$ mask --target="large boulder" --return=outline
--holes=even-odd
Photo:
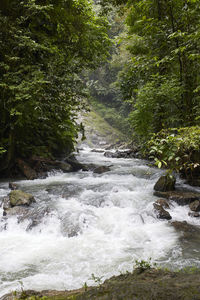
[[[35,202],[33,195],[26,193],[20,190],[13,190],[9,195],[9,200],[11,207],[23,205],[28,206],[32,203]]]
[[[154,186],[154,190],[157,191],[165,192],[170,191],[176,190],[175,189],[175,184],[176,180],[174,176],[172,176],[164,175],[160,177]]]
[[[158,218],[160,219],[164,219],[168,220],[172,219],[171,214],[170,216],[169,212],[166,211],[162,206],[155,203],[153,204],[154,208],[154,209]]]
[[[54,166],[53,164],[53,168],[58,169],[59,169],[65,173],[70,172],[74,171],[73,170],[72,166],[68,163],[59,161],[55,161]]]
[[[175,201],[177,204],[182,205],[188,205],[196,200],[200,200],[200,193],[187,192],[183,191],[173,191],[163,192],[157,191],[153,193],[155,196],[164,198],[170,200]]]
[[[182,221],[174,221],[170,223],[178,232],[182,232],[183,234],[183,238],[186,239],[187,239],[187,243],[188,243],[190,239],[194,239],[195,241],[196,237],[199,241],[200,231],[200,229],[196,226],[190,224],[185,221],[181,222]]]
[[[200,201],[198,200],[196,200],[189,205],[191,210],[195,212],[199,212],[200,210]]]
[[[64,173],[73,171],[73,168],[71,164],[65,161],[61,161],[48,158],[39,157],[35,156],[32,156],[30,160],[31,165],[32,167],[36,172],[38,177],[43,178],[45,178],[50,170],[60,170],[64,172]]]
[[[37,173],[34,169],[30,167],[30,165],[21,159],[17,159],[17,165],[22,174],[29,180],[32,180],[37,178]]]
[[[64,161],[70,165],[71,165],[73,171],[85,170],[86,168],[83,164],[78,161],[74,155],[72,155],[66,158],[65,159]]]

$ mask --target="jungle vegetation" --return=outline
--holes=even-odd
[[[114,87],[115,91],[112,101],[114,106],[120,114],[126,106],[125,118],[128,122],[132,138],[140,147],[145,155],[154,159],[158,167],[166,166],[174,170],[187,172],[193,168],[197,174],[200,166],[200,156],[196,154],[200,152],[200,63],[200,0],[115,0],[111,1],[100,0],[103,12],[113,15],[113,5],[115,9],[113,28],[119,22],[124,24],[122,29],[115,37],[115,50],[111,55],[109,63],[110,75],[104,70],[108,78],[112,78],[113,71],[118,67],[114,82],[109,85],[110,89]],[[102,82],[101,77],[98,82]],[[106,78],[104,82],[109,82]]]
[[[97,16],[90,1],[84,0],[28,0],[24,1],[10,0],[1,0],[0,5],[0,127],[0,174],[12,168],[16,157],[28,158],[33,155],[46,156],[54,156],[59,153],[72,151],[79,127],[76,121],[77,114],[84,106],[84,100],[87,94],[81,74],[83,70],[96,68],[106,58],[110,45],[110,41],[107,34],[108,22],[104,16]]]
[[[181,157],[179,141],[183,138],[183,132],[188,136],[186,154],[200,150],[200,139],[199,135],[200,115],[200,0],[82,0],[30,0],[24,1],[2,0],[0,4],[0,113],[0,173],[12,167],[16,156],[27,158],[34,154],[44,156],[55,156],[59,152],[72,152],[79,127],[77,123],[77,113],[84,109],[86,100],[114,126],[122,130],[144,150],[150,149],[157,166],[174,164],[179,168],[178,162],[186,162]],[[171,136],[176,136],[180,133],[175,148],[164,147],[169,141]],[[198,160],[192,166],[199,167]]]

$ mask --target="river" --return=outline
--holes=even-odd
[[[180,239],[180,235],[168,221],[158,220],[153,209],[153,202],[157,199],[153,194],[153,186],[163,171],[148,166],[148,162],[137,159],[117,159],[104,157],[102,153],[91,152],[91,148],[85,148],[78,154],[78,161],[85,163],[94,163],[100,165],[111,165],[111,171],[101,174],[95,174],[91,171],[85,172],[81,171],[70,173],[53,172],[45,179],[38,179],[31,181],[17,181],[19,188],[34,195],[36,200],[35,206],[39,209],[48,209],[48,214],[45,214],[40,223],[31,229],[27,230],[29,220],[19,223],[14,215],[5,221],[2,206],[0,211],[0,296],[11,291],[23,289],[46,290],[44,289],[66,290],[80,288],[86,282],[88,286],[94,284],[92,273],[103,280],[126,271],[132,271],[135,260],[150,259],[159,265],[171,268],[180,268],[193,265],[200,266],[200,254],[199,249],[200,241],[196,240],[188,244]],[[181,207],[174,203],[169,210],[173,220],[181,221],[185,220],[189,223],[200,227],[199,218],[192,218],[188,216],[189,206]],[[9,193],[8,182],[0,182],[0,195],[1,199]],[[184,185],[178,180],[178,186]]]

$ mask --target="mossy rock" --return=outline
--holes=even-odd
[[[36,201],[35,200],[33,196],[34,195],[32,195],[28,193],[26,193],[20,190],[13,190],[9,195],[9,200],[12,207],[17,206],[24,205],[28,206],[32,203]]]
[[[166,175],[164,175],[160,177],[156,183],[154,187],[155,192],[156,191],[159,191],[164,192],[171,191],[175,190],[175,184],[176,180],[175,177]]]
[[[156,213],[158,219],[164,219],[168,220],[172,219],[172,218],[168,211],[167,211],[160,205],[156,203],[153,204],[154,208],[154,209]]]

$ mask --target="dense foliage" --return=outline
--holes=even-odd
[[[110,47],[108,60],[102,64],[95,70],[88,73],[86,77],[87,81],[87,85],[89,89],[91,97],[90,99],[90,103],[93,109],[97,112],[112,126],[118,129],[130,137],[129,123],[128,122],[129,104],[123,101],[120,89],[117,82],[118,73],[122,70],[123,66],[123,62],[119,58],[119,54],[118,39],[119,35],[123,34],[124,30],[124,19],[123,15],[119,15],[118,10],[108,3],[108,8],[111,9],[107,10],[107,17],[110,23],[109,36],[112,41],[112,46]],[[98,13],[101,14],[107,6],[98,6]]]
[[[147,147],[164,139],[171,141],[171,128],[176,128],[179,135],[179,128],[186,127],[185,132],[195,132],[200,124],[200,44],[200,0],[94,0],[31,0],[19,2],[15,0],[3,0],[0,4],[0,60],[0,173],[12,166],[16,157],[29,157],[33,155],[54,156],[66,151],[71,151],[79,128],[76,121],[77,114],[84,106],[84,100],[90,92],[91,104],[108,122],[127,134],[132,133],[139,144]],[[169,160],[169,155],[161,157],[157,154],[157,164],[169,164],[173,161],[176,167],[179,161],[179,153],[174,149],[176,160]],[[170,148],[170,143],[165,142]],[[190,148],[189,144],[183,142]]]
[[[200,37],[200,22],[199,18],[200,8],[200,2],[195,0],[170,0],[166,1],[162,0],[139,0],[135,1],[127,1],[128,12],[127,23],[129,30],[127,37],[129,43],[128,48],[130,52],[131,56],[120,76],[121,88],[125,99],[132,103],[133,109],[130,115],[130,121],[135,132],[140,141],[145,141],[149,139],[152,133],[158,132],[164,128],[190,126],[199,124],[200,102],[200,76],[199,72],[200,60],[199,52],[200,48],[199,35]]]
[[[100,0],[96,3],[101,3],[102,7],[111,17],[113,4],[121,10],[115,11],[114,22],[116,29],[118,21],[120,24],[119,29],[115,34],[110,36],[117,42],[114,49],[111,54],[109,64],[99,70],[95,83],[96,83],[94,96],[100,102],[104,102],[107,106],[116,107],[119,112],[125,107],[130,110],[129,119],[132,131],[139,142],[142,143],[150,139],[152,134],[158,132],[164,128],[170,128],[198,125],[200,121],[200,76],[199,72],[200,60],[199,52],[200,48],[199,35],[200,37],[200,22],[199,18],[200,8],[200,2],[196,0],[170,0],[166,1],[162,0],[116,0],[110,1],[104,0]],[[123,21],[125,20],[126,25],[122,26]]]
[[[110,44],[107,34],[108,23],[104,17],[99,17],[94,13],[92,3],[88,0],[30,0],[26,1],[4,0],[0,2],[0,95],[0,173],[11,168],[16,157],[29,157],[34,154],[43,156],[56,155],[64,151],[72,151],[74,140],[77,134],[76,114],[83,106],[83,99],[85,95],[83,82],[80,76],[83,69],[98,67],[100,62],[106,58]]]
[[[153,158],[158,166],[159,167],[165,166],[172,170],[183,173],[188,177],[200,170],[200,126],[194,127],[187,127],[176,129],[164,129],[158,133],[153,135],[151,139],[148,143],[148,154],[151,154],[150,158]]]
[[[126,25],[118,35],[118,45],[115,55],[121,66],[115,76],[115,82],[109,85],[119,87],[118,102],[116,98],[110,100],[119,104],[119,111],[123,106],[122,101],[129,104],[129,123],[134,137],[147,156],[151,156],[155,161],[156,165],[160,167],[164,166],[182,173],[187,177],[191,178],[198,175],[200,159],[200,140],[199,136],[200,114],[200,23],[199,15],[200,11],[200,0],[114,0],[110,1],[104,0],[99,0],[104,10],[110,13],[113,5],[118,7],[120,16],[123,12]],[[110,65],[117,59],[112,57]]]

